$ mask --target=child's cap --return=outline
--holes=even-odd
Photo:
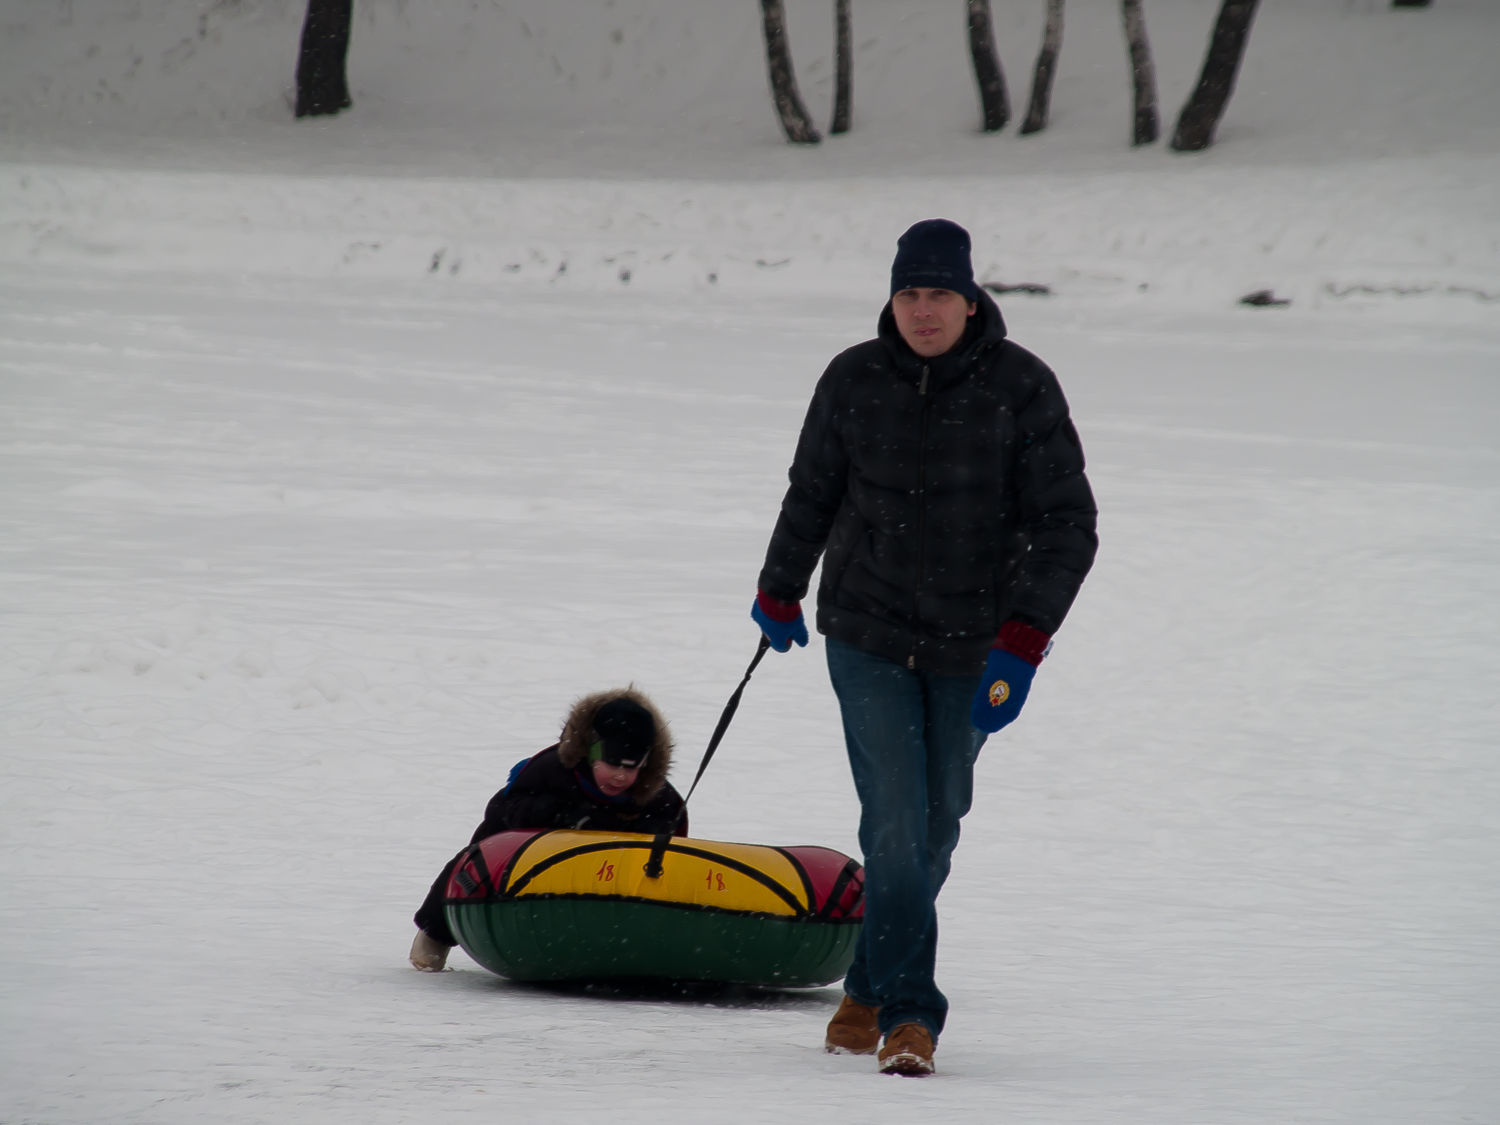
[[[618,698],[602,705],[595,714],[593,725],[594,738],[590,746],[590,761],[602,760],[610,765],[622,768],[638,768],[643,765],[656,741],[656,724],[650,711],[632,699]]]

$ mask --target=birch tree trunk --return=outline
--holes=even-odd
[[[840,134],[849,132],[851,113],[852,55],[852,31],[850,11],[850,0],[835,0],[835,52],[836,60],[834,108],[830,128],[830,134]]]
[[[333,115],[352,105],[347,85],[346,62],[352,15],[352,0],[309,0],[301,37],[296,76],[295,117]]]
[[[1213,32],[1203,70],[1196,88],[1180,114],[1170,146],[1175,151],[1198,151],[1211,146],[1218,123],[1233,91],[1258,0],[1223,0]]]
[[[788,44],[783,0],[761,0],[769,77],[774,103],[784,132],[789,143],[819,143],[821,139],[802,100],[797,86]]]
[[[1122,0],[1122,14],[1131,63],[1134,97],[1133,145],[1153,144],[1160,135],[1153,61],[1149,45],[1141,0]]]
[[[1047,0],[1046,23],[1042,44],[1035,65],[1031,94],[1027,115],[1020,129],[1021,135],[1042,131],[1048,123],[1052,85],[1063,32],[1063,0]]]
[[[969,42],[974,71],[979,91],[983,120],[983,132],[997,131],[1003,128],[1010,118],[1008,98],[1002,69],[994,38],[989,0],[967,0]]]

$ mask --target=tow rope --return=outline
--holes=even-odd
[[[654,879],[663,874],[663,860],[669,842],[686,815],[687,805],[723,738],[738,708],[744,691],[754,671],[770,647],[770,640],[762,634],[755,654],[737,687],[726,704],[677,817],[669,828],[655,836],[644,871],[646,877]]]

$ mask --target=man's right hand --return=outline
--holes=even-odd
[[[763,591],[758,591],[756,599],[752,606],[751,615],[776,651],[788,652],[794,640],[799,647],[806,647],[809,637],[799,602],[788,603],[772,598]]]

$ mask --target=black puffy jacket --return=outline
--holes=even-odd
[[[1010,619],[1055,634],[1097,553],[1097,510],[1084,470],[1084,455],[1055,374],[1035,356],[1008,340],[999,308],[983,290],[961,343],[941,357],[922,359],[901,340],[889,304],[880,315],[878,338],[848,349],[833,360],[816,387],[797,445],[787,490],[759,580],[760,589],[783,602],[801,601],[821,554],[823,565],[817,605],[818,631],[913,667],[943,674],[979,673],[1001,624]]]
[[[671,830],[683,815],[683,798],[667,781],[646,800],[611,800],[590,789],[582,776],[590,769],[587,762],[571,767],[562,762],[558,745],[534,755],[507,786],[493,796],[487,805],[484,820],[473,834],[472,843],[502,831],[532,828],[585,828],[591,830],[654,833]],[[685,819],[679,834],[686,832]]]

